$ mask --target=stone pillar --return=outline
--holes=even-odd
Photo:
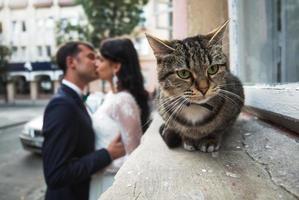
[[[228,18],[228,4],[227,0],[188,0],[187,9],[187,28],[188,36],[194,36],[200,34],[206,34],[223,24]],[[228,35],[227,32],[224,36],[223,44],[228,44]],[[228,55],[229,51],[228,49],[229,45],[224,45],[224,53]]]
[[[13,81],[9,81],[7,84],[6,88],[7,92],[7,99],[8,103],[14,103],[15,101],[15,86]]]
[[[178,0],[174,0],[173,3],[173,38],[178,39],[182,39],[188,36],[188,31],[187,12],[187,1]]]
[[[31,81],[30,82],[30,94],[31,100],[35,101],[36,99],[37,101],[38,93],[38,86],[37,81],[33,80]]]
[[[58,90],[60,86],[60,81],[58,80],[54,80],[54,94],[57,93]]]

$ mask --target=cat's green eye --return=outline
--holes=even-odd
[[[181,71],[177,71],[177,75],[181,78],[183,79],[187,79],[191,77],[191,72],[187,70],[179,70]]]
[[[209,67],[207,71],[208,75],[213,75],[217,73],[219,69],[219,65],[213,65]]]

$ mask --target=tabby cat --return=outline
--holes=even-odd
[[[168,41],[162,40],[147,34],[146,36],[157,60],[157,65],[159,88],[157,96],[157,104],[159,113],[165,122],[160,129],[160,133],[167,145],[171,148],[179,146],[183,141],[183,147],[188,150],[192,151],[197,149],[203,152],[213,152],[219,149],[223,133],[234,123],[242,108],[244,101],[243,87],[239,79],[230,73],[226,57],[223,52],[222,47],[223,36],[228,22],[225,22],[223,25],[206,35],[199,35],[181,40],[174,40]]]

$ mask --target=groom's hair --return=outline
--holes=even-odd
[[[85,46],[90,49],[94,51],[95,49],[92,45],[86,42],[76,41],[72,41],[64,44],[59,48],[56,54],[56,62],[58,66],[63,72],[65,74],[67,69],[66,62],[68,56],[75,56],[79,53],[81,49],[78,47],[81,45]]]

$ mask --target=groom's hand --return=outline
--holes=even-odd
[[[125,150],[123,142],[122,144],[121,136],[119,133],[112,141],[109,145],[107,149],[112,159],[113,160],[114,160],[125,155]]]

